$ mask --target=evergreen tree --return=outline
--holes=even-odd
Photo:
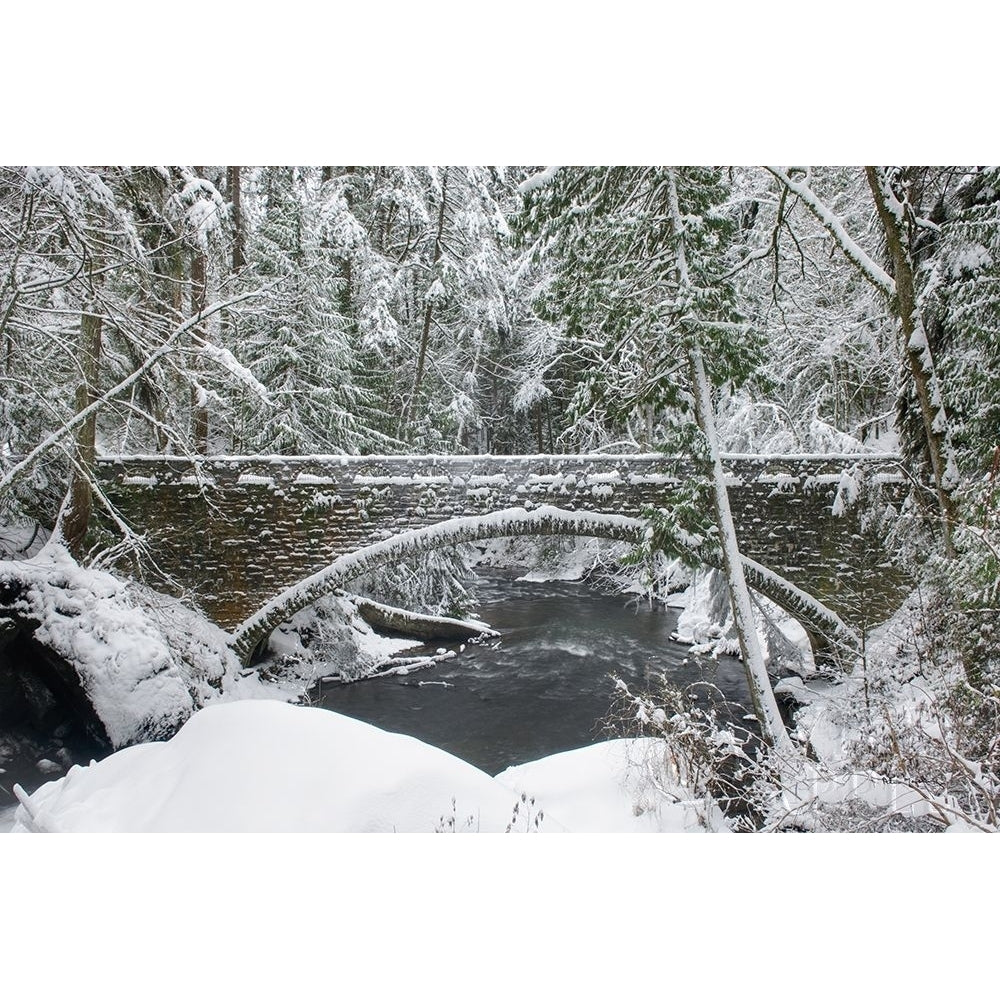
[[[329,204],[321,198],[319,171],[307,168],[264,168],[255,179],[261,214],[258,225],[247,235],[247,266],[241,275],[242,283],[275,282],[275,288],[258,309],[230,331],[233,353],[266,389],[266,397],[244,392],[230,403],[236,450],[267,453],[357,453],[369,446],[374,435],[363,419],[371,404],[355,377],[357,362],[348,318],[338,308],[343,290],[341,233],[331,224]]]
[[[757,359],[758,340],[739,319],[733,284],[723,279],[733,260],[735,222],[727,207],[728,189],[716,168],[592,168],[560,170],[549,182],[527,192],[524,227],[552,259],[553,277],[543,307],[548,316],[565,316],[569,337],[592,346],[601,364],[584,375],[577,394],[587,405],[585,416],[618,425],[646,407],[659,428],[671,424],[677,431],[669,440],[674,449],[680,440],[705,463],[705,488],[715,510],[716,540],[729,587],[733,614],[755,709],[765,737],[784,753],[791,749],[771,689],[754,623],[719,454],[711,387],[745,381]],[[670,543],[660,522],[661,542]]]
[[[979,475],[992,467],[995,449],[1000,445],[1000,307],[1000,168],[971,169],[956,185],[954,194],[942,208],[943,218],[934,242],[934,252],[922,271],[923,297],[939,330],[937,347],[940,354],[940,370],[948,409],[954,423],[956,444],[962,469]]]

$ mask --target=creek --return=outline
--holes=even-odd
[[[349,684],[322,682],[310,692],[312,703],[437,746],[493,775],[510,766],[614,737],[604,724],[616,695],[612,674],[621,677],[634,692],[651,689],[662,672],[677,686],[704,681],[715,685],[740,719],[750,703],[742,664],[733,657],[713,659],[692,656],[688,647],[671,640],[679,613],[676,609],[600,592],[580,582],[528,582],[515,579],[515,573],[493,570],[479,575],[477,616],[501,633],[499,638],[466,646],[459,656],[407,674],[378,677]]]

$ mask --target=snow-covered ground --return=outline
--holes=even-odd
[[[16,805],[0,809],[0,833],[7,833],[12,831],[15,821],[15,816],[18,808]]]
[[[648,767],[655,765],[655,740],[620,740],[557,755],[507,771],[495,778],[436,747],[324,710],[258,700],[209,706],[195,714],[170,741],[128,747],[93,765],[72,768],[67,775],[38,789],[19,809],[14,831],[85,832],[663,832],[725,827],[721,815],[703,801],[690,802],[682,788],[662,788],[649,779]]]
[[[570,831],[621,833],[726,831],[728,825],[722,813],[710,799],[693,797],[681,787],[663,787],[662,777],[669,772],[664,760],[664,744],[659,738],[615,739],[506,769],[496,777],[499,782],[544,804]]]

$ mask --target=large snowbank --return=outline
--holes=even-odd
[[[562,754],[506,771],[496,779],[440,749],[326,710],[294,706],[274,701],[243,701],[210,706],[195,714],[170,741],[129,747],[90,767],[73,767],[65,777],[40,787],[18,810],[15,831],[121,832],[312,832],[519,832],[685,830],[699,828],[704,802],[687,804],[680,788],[657,792],[649,780],[654,740],[621,740]]]
[[[503,831],[511,820],[515,795],[484,773],[453,756],[410,737],[386,733],[366,723],[320,709],[293,706],[277,701],[243,701],[210,706],[195,714],[170,741],[130,747],[86,768],[76,767],[58,781],[43,786],[31,796],[29,809],[18,810],[19,825],[57,831],[126,832],[252,831],[273,832],[429,832],[445,828],[452,816],[457,830]]]

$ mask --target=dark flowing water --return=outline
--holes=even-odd
[[[634,691],[647,689],[661,670],[679,685],[702,680],[712,681],[726,699],[747,706],[749,700],[743,667],[737,659],[722,657],[716,662],[690,656],[688,648],[670,640],[679,612],[630,600],[627,596],[608,596],[576,582],[529,583],[514,580],[513,575],[494,572],[481,577],[478,591],[481,601],[477,614],[501,633],[500,639],[469,646],[458,657],[403,676],[375,678],[352,684],[325,683],[312,691],[314,703],[391,731],[410,735],[442,748],[494,775],[509,766],[610,738],[602,723],[614,701],[613,673],[623,678]]]

